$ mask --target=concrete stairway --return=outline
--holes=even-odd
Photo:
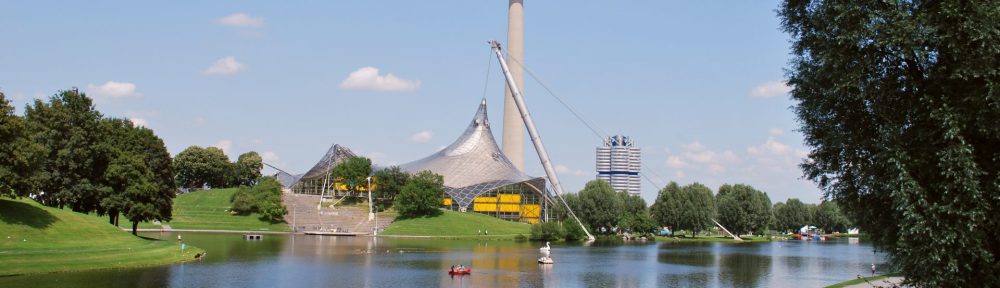
[[[371,234],[375,225],[374,221],[368,221],[368,209],[351,206],[345,206],[329,207],[317,209],[320,199],[319,195],[307,195],[288,193],[283,193],[283,200],[289,212],[285,218],[295,232],[314,231],[358,233],[364,235]],[[384,229],[393,221],[393,217],[385,217],[380,213],[378,219],[379,229]]]

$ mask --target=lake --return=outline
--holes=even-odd
[[[819,287],[852,279],[859,274],[870,274],[870,264],[885,262],[882,253],[873,253],[872,246],[862,241],[843,239],[824,241],[781,241],[750,243],[680,243],[640,242],[609,245],[557,244],[552,246],[552,258],[557,262],[550,266],[537,264],[538,250],[545,243],[505,241],[448,240],[292,235],[264,235],[264,240],[243,240],[239,234],[216,234],[182,233],[184,241],[209,252],[204,260],[168,266],[131,269],[0,277],[0,287],[322,287],[672,287]],[[472,275],[451,277],[445,272],[454,263],[469,266],[473,269]],[[175,233],[144,233],[143,236],[177,241]]]

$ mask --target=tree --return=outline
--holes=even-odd
[[[1000,10],[997,1],[903,1],[848,3],[827,1],[787,0],[779,10],[783,29],[792,36],[792,58],[787,74],[795,110],[811,159],[801,165],[807,178],[817,183],[828,198],[835,201],[863,231],[867,231],[874,244],[891,256],[908,282],[916,286],[979,286],[985,283],[1000,283],[1000,245],[998,213],[1000,208],[1000,88]]]
[[[651,210],[656,220],[659,225],[670,227],[672,233],[678,230],[686,230],[691,232],[695,235],[713,225],[711,221],[716,215],[715,202],[711,189],[699,183],[694,183],[681,188],[676,182],[671,182],[661,190]]]
[[[281,196],[281,185],[274,177],[260,177],[252,187],[240,186],[231,199],[231,210],[237,214],[246,215],[253,213],[261,213],[261,219],[273,223],[279,223],[284,221],[284,215],[287,214],[287,207],[283,205],[283,201]]]
[[[107,155],[108,151],[103,151],[99,122],[102,116],[95,108],[90,98],[74,89],[61,92],[50,98],[48,103],[36,99],[33,104],[26,107],[25,118],[28,128],[30,142],[37,143],[41,146],[41,159],[37,170],[31,182],[37,184],[38,200],[45,205],[61,207],[68,206],[73,210],[79,212],[90,212],[100,209],[100,196],[106,188],[99,184],[108,163],[101,163],[102,155]]]
[[[15,115],[13,107],[2,92],[0,92],[0,197],[14,197],[25,196],[34,191],[32,178],[41,158],[44,147],[37,143],[29,140],[24,119]]]
[[[584,223],[596,233],[613,233],[616,226],[619,222],[619,218],[622,213],[624,206],[622,198],[616,194],[617,192],[608,183],[601,180],[592,180],[587,183],[583,189],[577,194],[579,207],[572,207],[575,213],[580,219]]]
[[[403,187],[411,175],[402,170],[397,166],[392,166],[375,172],[374,181],[377,187],[375,190],[375,199],[377,199],[383,203],[392,203]]]
[[[616,192],[622,200],[622,209],[618,218],[618,227],[634,233],[651,233],[657,229],[657,225],[652,219],[644,199],[637,195],[632,195],[626,192]]]
[[[174,171],[176,171],[177,185],[184,188],[201,188],[205,186],[216,188],[221,188],[230,187],[234,174],[233,172],[234,168],[229,161],[229,159],[222,150],[216,147],[211,147],[203,148],[199,146],[190,146],[175,157],[174,162]]]
[[[366,158],[367,157],[354,156],[335,166],[333,169],[332,173],[334,177],[341,180],[348,190],[353,191],[357,191],[357,187],[367,185],[366,179],[372,172],[370,159]]]
[[[740,184],[732,185],[726,184],[720,187],[716,199],[719,221],[724,227],[741,235],[750,234],[766,229],[772,217],[770,200],[766,193],[757,190],[749,185]]]
[[[822,229],[828,232],[838,231],[839,233],[847,230],[850,223],[848,219],[844,216],[835,202],[831,201],[824,201],[817,206],[814,218],[817,226]]]
[[[235,165],[236,167],[235,185],[249,186],[253,186],[257,180],[257,179],[261,177],[261,171],[263,168],[263,164],[261,156],[256,151],[251,151],[240,155]]]
[[[172,217],[172,201],[175,196],[174,177],[171,167],[171,158],[162,140],[149,129],[142,127],[135,127],[129,120],[109,118],[101,120],[101,128],[104,139],[102,150],[108,152],[101,161],[108,164],[100,183],[106,187],[101,196],[99,214],[108,214],[110,223],[118,225],[118,215],[124,215],[132,224],[132,233],[137,234],[138,223],[152,220],[169,221]]]
[[[443,177],[430,171],[425,170],[418,173],[409,178],[405,185],[402,188],[395,204],[394,205],[401,216],[408,217],[431,216],[437,215],[441,213],[439,208],[442,202],[444,190]]]
[[[795,198],[789,198],[786,203],[777,202],[773,207],[773,209],[775,222],[773,227],[777,230],[784,231],[795,231],[802,226],[812,224],[812,216],[806,204]]]

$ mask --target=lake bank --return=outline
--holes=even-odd
[[[0,264],[0,276],[120,268],[129,268],[155,266],[171,264],[194,260],[194,255],[205,252],[201,248],[186,245],[183,251],[180,244],[175,241],[159,240],[134,236],[106,222],[106,218],[44,206],[29,199],[23,198],[18,200],[0,199]]]

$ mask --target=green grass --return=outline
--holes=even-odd
[[[735,240],[730,237],[714,236],[683,237],[667,237],[657,236],[656,239],[657,241],[666,242],[685,243],[698,242],[721,242],[736,243],[759,242],[767,242],[772,240],[766,237],[740,237],[744,240],[740,241]]]
[[[108,223],[106,218],[43,206],[32,200],[24,198],[16,200],[0,199],[0,264],[0,276],[113,268],[124,268],[170,264],[190,260],[203,250],[189,246],[183,253],[176,242],[152,240],[134,236]]]
[[[530,224],[501,220],[490,216],[472,212],[458,212],[446,210],[442,210],[443,214],[432,217],[424,217],[404,219],[398,219],[385,229],[381,235],[422,236],[428,236],[448,238],[512,238],[520,233],[526,236],[530,233]],[[482,235],[482,230],[487,230],[490,235]]]
[[[225,189],[213,189],[182,194],[178,195],[174,200],[173,207],[173,220],[165,224],[174,229],[234,230],[271,231],[291,231],[286,223],[272,223],[260,219],[261,215],[256,213],[248,215],[233,215],[229,212],[232,195],[236,193],[237,188],[229,188]],[[160,226],[145,222],[140,228],[160,228]]]
[[[871,277],[867,277],[859,278],[827,286],[824,288],[836,288],[845,287],[858,284],[862,284],[870,282],[877,285],[883,283],[877,283],[877,281],[890,277],[896,277],[902,275],[898,273],[889,273],[891,274],[882,275]]]

